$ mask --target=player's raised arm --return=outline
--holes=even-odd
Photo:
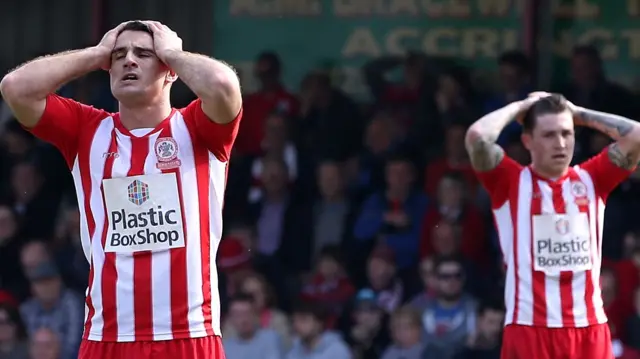
[[[53,93],[64,84],[101,67],[108,66],[112,49],[120,27],[116,27],[105,35],[101,42],[96,46],[79,50],[69,51],[53,55],[41,57],[22,65],[5,76],[0,83],[0,90],[4,99],[12,110],[20,123],[29,128],[34,127],[42,116],[45,110],[47,96]]]
[[[239,79],[233,68],[222,62],[203,55],[191,53],[182,50],[182,41],[175,32],[159,22],[146,21],[153,33],[156,55],[194,92],[202,102],[202,109],[209,119],[220,124],[228,123],[235,119],[241,110],[242,102]]]
[[[536,101],[543,95],[534,94],[523,101],[513,102],[502,108],[494,111],[484,116],[471,125],[466,134],[465,143],[473,167],[476,171],[481,172],[489,171],[495,168],[500,162],[504,156],[504,151],[496,142],[502,130],[520,114],[525,111]]]
[[[587,109],[585,108],[574,106],[573,110],[577,124],[587,127],[595,129],[607,135],[616,141],[613,145],[609,146],[608,153],[610,160],[618,166],[624,169],[631,170],[637,165],[640,160],[640,124],[634,121],[621,116]]]

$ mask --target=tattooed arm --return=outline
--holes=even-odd
[[[609,136],[616,142],[609,147],[608,154],[611,161],[618,166],[625,169],[632,169],[637,165],[640,160],[640,124],[634,121],[621,116],[611,114],[578,107],[573,112],[577,115],[576,122],[577,124],[597,130]]]
[[[510,123],[521,113],[530,107],[539,97],[533,96],[522,101],[514,102],[502,108],[488,114],[484,116],[471,125],[467,132],[465,140],[465,145],[470,157],[471,163],[474,169],[479,172],[489,171],[495,168],[500,162],[504,156],[504,151],[496,142],[502,130]]]

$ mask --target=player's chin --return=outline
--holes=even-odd
[[[138,97],[142,95],[143,94],[143,90],[137,86],[119,86],[111,89],[114,97],[119,100],[125,99],[133,97]]]
[[[566,157],[568,158],[552,158],[550,161],[550,166],[554,169],[559,172],[562,172],[567,169],[570,165],[571,157]]]

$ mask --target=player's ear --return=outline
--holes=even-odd
[[[524,146],[527,150],[531,150],[531,146],[532,138],[530,133],[528,132],[522,132],[521,136],[521,140]]]
[[[171,83],[175,82],[178,78],[178,76],[173,70],[169,70],[167,73],[166,77],[165,79],[167,83]]]

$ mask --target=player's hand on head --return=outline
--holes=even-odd
[[[546,92],[531,92],[526,99],[517,102],[518,106],[518,114],[516,119],[521,124],[527,111],[538,101],[542,98],[547,97],[552,95]]]
[[[182,51],[182,40],[175,32],[165,25],[156,21],[144,21],[149,27],[153,33],[154,39],[154,49],[159,59],[164,62],[167,54],[173,51]]]
[[[128,21],[120,24],[107,32],[96,47],[102,51],[104,58],[102,68],[105,70],[109,70],[111,63],[111,54],[115,46],[118,35],[121,30],[128,22]]]

